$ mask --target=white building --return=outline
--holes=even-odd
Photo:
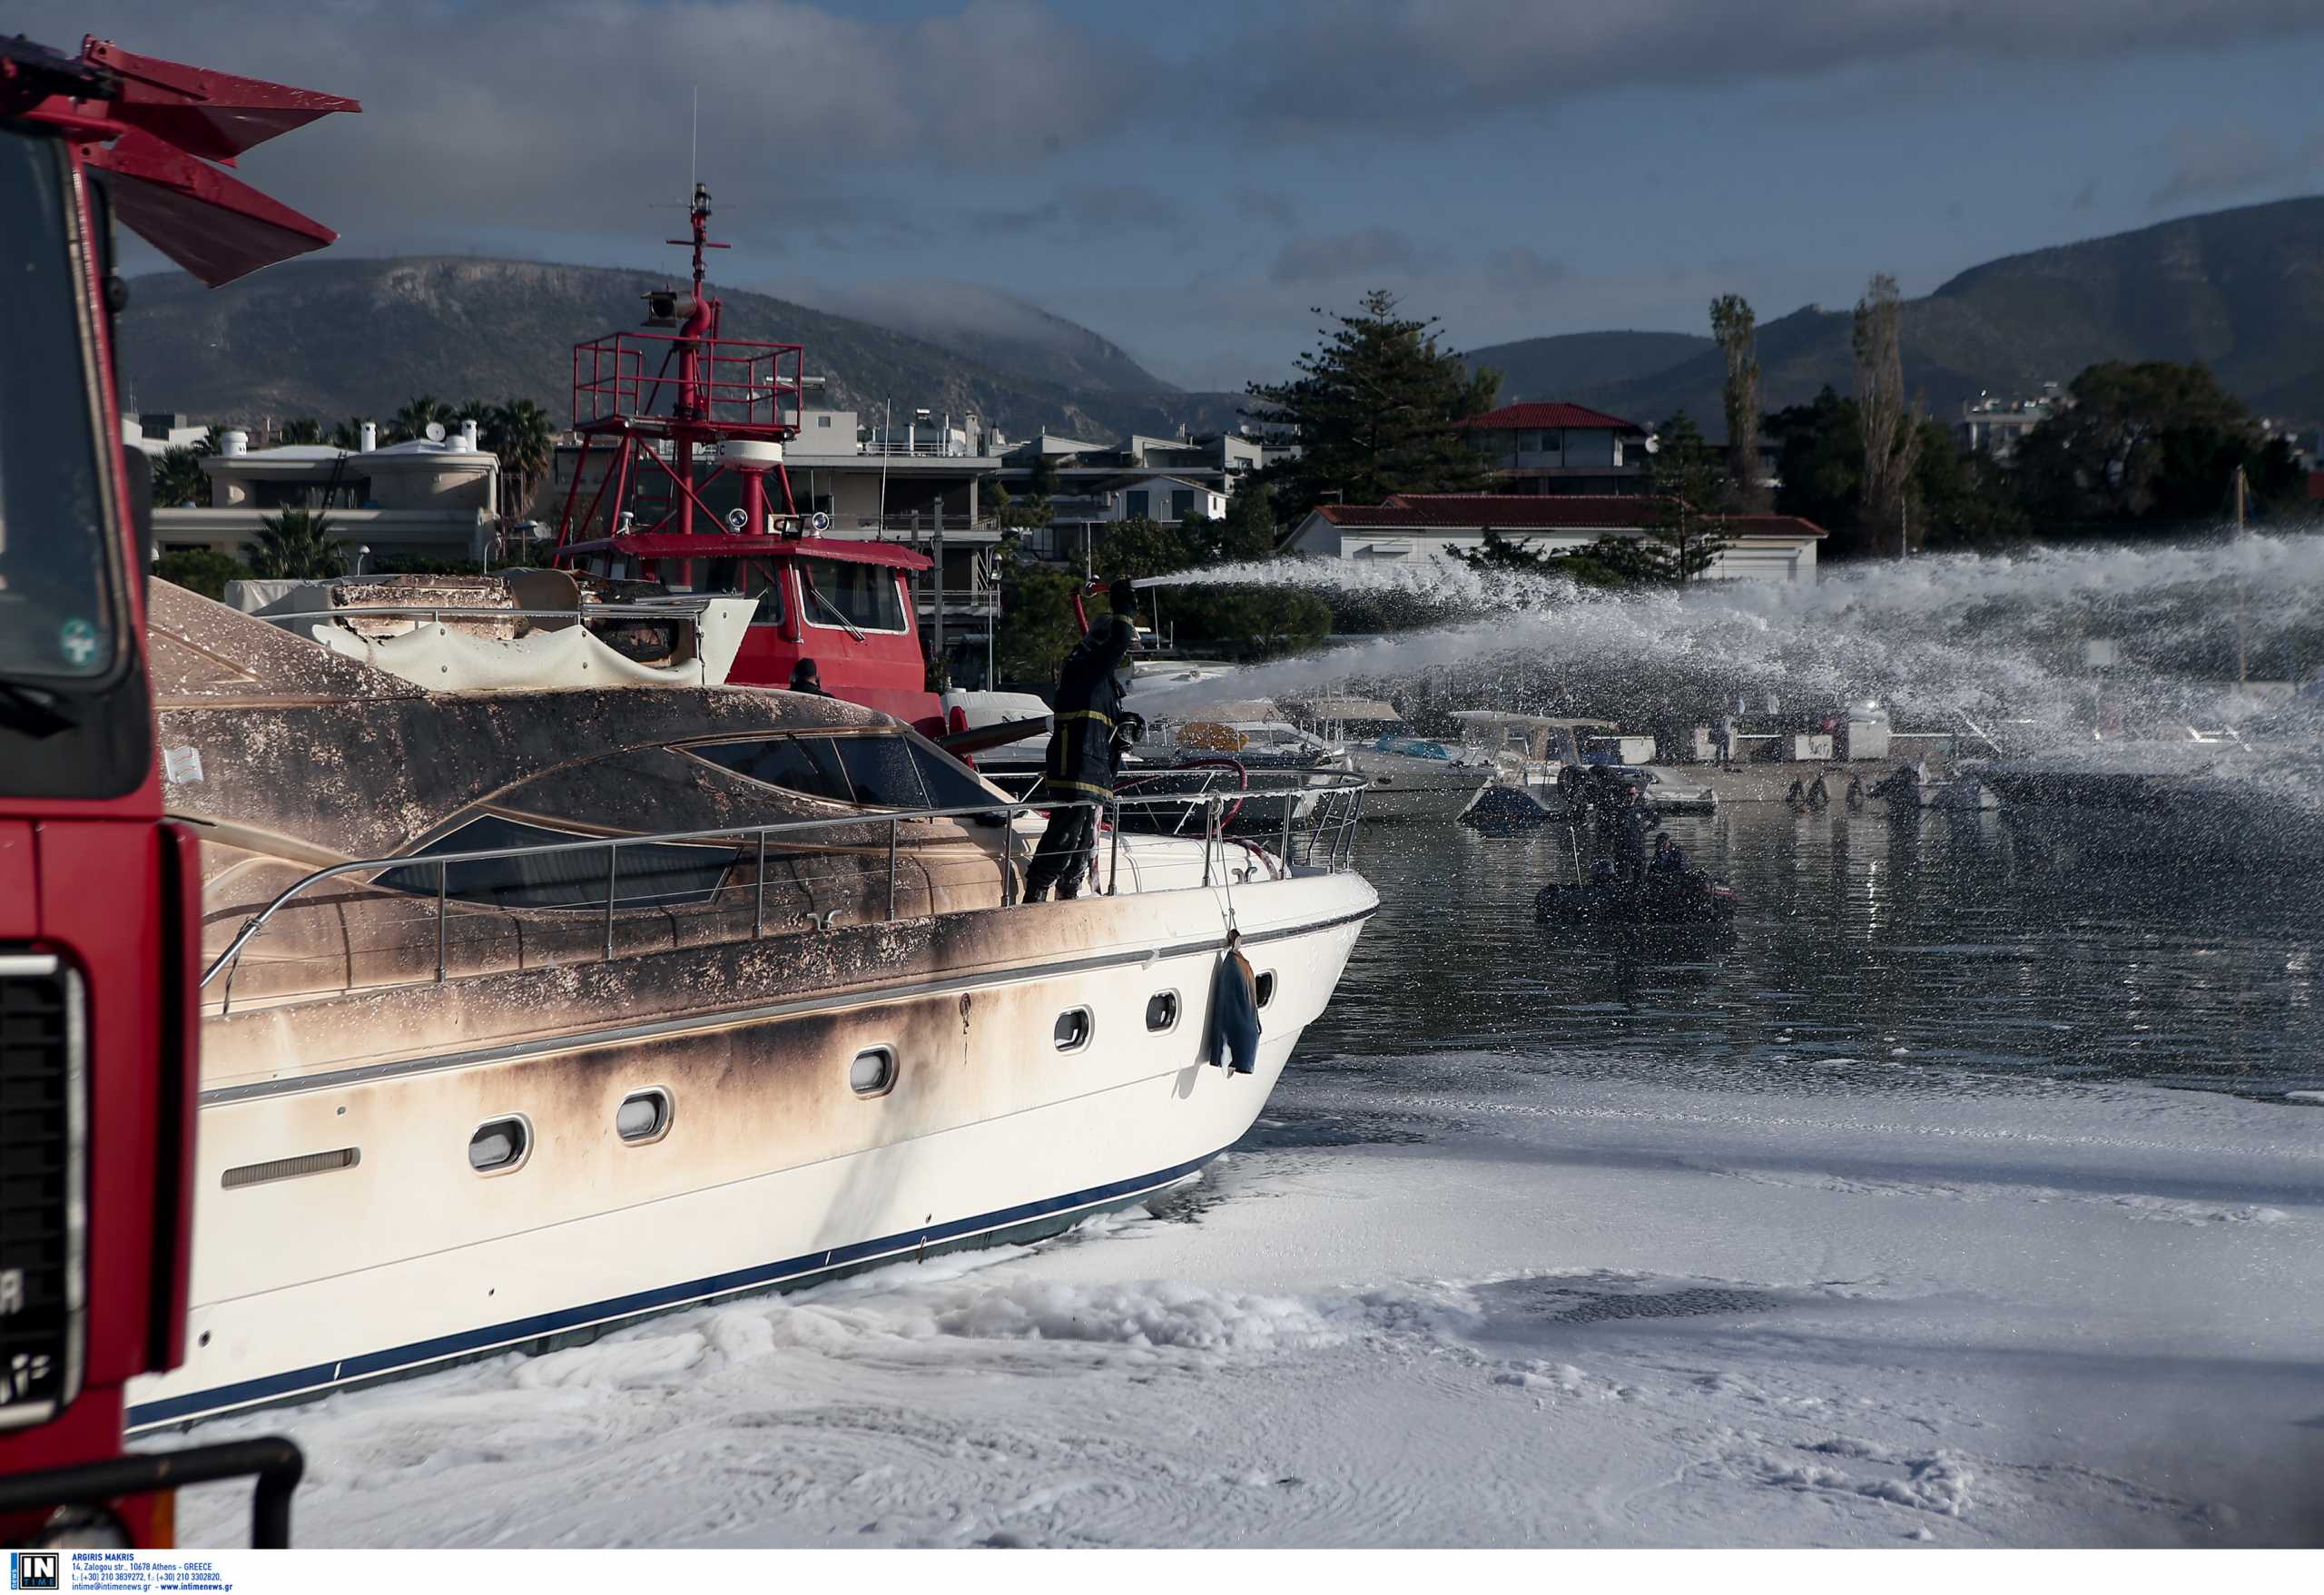
[[[1295,526],[1285,546],[1288,552],[1345,559],[1414,564],[1452,558],[1447,547],[1467,550],[1483,546],[1488,528],[1508,542],[1545,552],[1566,552],[1588,546],[1602,537],[1642,537],[1658,512],[1659,501],[1637,495],[1397,495],[1380,507],[1319,505]],[[1708,578],[1812,581],[1816,576],[1817,546],[1827,533],[1813,523],[1793,516],[1728,516],[1721,525],[1728,546],[1705,574]]]
[[[123,443],[156,459],[172,448],[194,447],[209,438],[212,428],[207,424],[192,424],[184,415],[172,412],[151,412],[122,416],[122,432]]]
[[[162,553],[208,549],[235,556],[258,538],[262,520],[287,508],[327,511],[332,530],[349,547],[369,546],[376,561],[402,556],[455,561],[504,558],[498,545],[498,458],[480,447],[473,420],[443,441],[414,440],[381,448],[369,446],[377,432],[369,422],[363,427],[364,447],[350,450],[325,445],[292,445],[251,451],[240,430],[221,433],[219,452],[201,460],[211,488],[208,507],[154,508],[154,540]]]

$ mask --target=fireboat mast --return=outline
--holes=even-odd
[[[697,181],[688,202],[689,236],[665,241],[690,250],[690,290],[665,287],[645,292],[649,331],[613,333],[574,347],[574,421],[584,445],[558,529],[559,548],[590,537],[626,532],[799,537],[803,527],[783,458],[803,395],[803,347],[725,339],[720,330],[722,301],[707,290],[705,251],[732,246],[708,238],[712,196]],[[741,507],[722,517],[704,501],[701,491],[730,470],[739,478]],[[613,454],[594,493],[582,501],[586,466],[601,446]],[[695,482],[696,458],[718,462],[708,478]],[[691,583],[691,557],[677,560],[679,585]],[[652,508],[662,511],[648,524],[637,525]]]

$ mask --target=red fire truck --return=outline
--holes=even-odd
[[[193,837],[163,819],[143,628],[149,478],[143,457],[122,447],[111,323],[126,300],[113,259],[113,227],[124,224],[212,286],[332,241],[333,233],[222,171],[247,148],[355,102],[135,55],[93,38],[73,57],[17,39],[0,43],[0,1544],[19,1547],[168,1546],[177,1487],[255,1476],[254,1544],[282,1545],[301,1459],[287,1440],[259,1440],[128,1453],[123,1441],[123,1385],[183,1360],[197,1069],[200,874]]]

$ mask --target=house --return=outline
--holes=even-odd
[[[211,500],[207,506],[154,507],[154,540],[162,553],[207,549],[234,556],[258,538],[262,520],[287,508],[328,511],[334,533],[351,549],[366,546],[379,561],[397,556],[456,561],[498,559],[498,458],[480,446],[475,421],[448,438],[376,446],[376,427],[365,422],[356,450],[321,445],[297,445],[251,450],[245,432],[231,429],[218,434],[219,452],[201,460]]]
[[[1604,537],[1642,537],[1659,512],[1659,500],[1635,494],[1395,495],[1380,507],[1319,505],[1295,526],[1284,546],[1288,553],[1354,560],[1415,564],[1449,559],[1448,546],[1464,550],[1482,547],[1489,527],[1512,544],[1558,553],[1584,547]],[[1775,515],[1728,516],[1720,523],[1728,545],[1705,574],[1710,578],[1813,581],[1824,529],[1800,517]]]
[[[1984,454],[1999,463],[2012,459],[2028,432],[2072,402],[2057,382],[2046,382],[2038,395],[2004,399],[1985,392],[1962,402],[1962,417],[1955,428],[1956,440],[1965,453]]]
[[[121,418],[123,443],[156,459],[172,448],[194,447],[209,439],[212,429],[208,424],[193,424],[181,412],[147,412],[135,415],[124,414]]]
[[[1512,495],[1613,495],[1644,493],[1649,433],[1644,427],[1580,405],[1562,402],[1522,402],[1505,406],[1461,423],[1464,440],[1495,468],[1502,493]]]
[[[1192,513],[1220,519],[1241,478],[1283,457],[1284,448],[1276,442],[1241,433],[1224,433],[1199,438],[1162,438],[1134,434],[1118,445],[1078,442],[1042,435],[1012,451],[1001,474],[1002,484],[1015,496],[1032,494],[1038,470],[1054,484],[1049,494],[1051,523],[1025,536],[1027,553],[1078,567],[1088,566],[1109,525],[1140,517],[1173,526]]]

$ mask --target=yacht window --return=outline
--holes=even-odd
[[[620,1139],[626,1144],[642,1145],[658,1140],[665,1134],[671,1122],[672,1104],[668,1092],[657,1088],[630,1094],[623,1099],[616,1111],[615,1127]]]
[[[1161,1032],[1176,1029],[1179,1012],[1179,998],[1176,991],[1157,992],[1150,997],[1146,1010],[1146,1024],[1149,1031]]]
[[[605,908],[608,861],[607,850],[589,846],[553,853],[468,861],[446,866],[445,894],[452,900],[502,908]],[[714,896],[740,856],[737,847],[631,842],[621,845],[615,872],[615,906],[635,907],[703,902]],[[444,854],[591,841],[586,837],[487,813],[439,836],[409,856],[419,860]],[[422,864],[385,870],[375,881],[389,890],[431,897],[438,892],[437,869]]]
[[[892,1088],[897,1074],[895,1053],[891,1048],[882,1046],[863,1050],[855,1055],[850,1068],[850,1086],[859,1097],[877,1097]]]
[[[852,783],[855,802],[867,805],[917,808],[928,805],[910,744],[901,737],[884,735],[834,738],[832,743]]]
[[[992,795],[974,773],[941,750],[916,742],[907,742],[927,793],[930,806],[940,808],[960,808],[991,801]]]
[[[751,742],[693,745],[687,751],[707,761],[756,781],[801,794],[842,802],[853,802],[852,788],[829,737],[780,737]]]
[[[895,570],[889,566],[824,559],[803,559],[798,562],[803,579],[803,611],[808,624],[830,629],[842,629],[842,621],[861,631],[901,634],[908,630]]]
[[[1057,1049],[1062,1052],[1078,1051],[1088,1045],[1093,1030],[1093,1017],[1088,1008],[1077,1008],[1059,1014],[1053,1028],[1053,1039]]]
[[[507,1172],[519,1167],[528,1155],[530,1139],[529,1125],[519,1116],[488,1121],[473,1131],[467,1154],[472,1169],[479,1173]]]
[[[1270,1004],[1276,989],[1276,978],[1274,970],[1257,972],[1255,982],[1256,1005],[1263,1009]]]

